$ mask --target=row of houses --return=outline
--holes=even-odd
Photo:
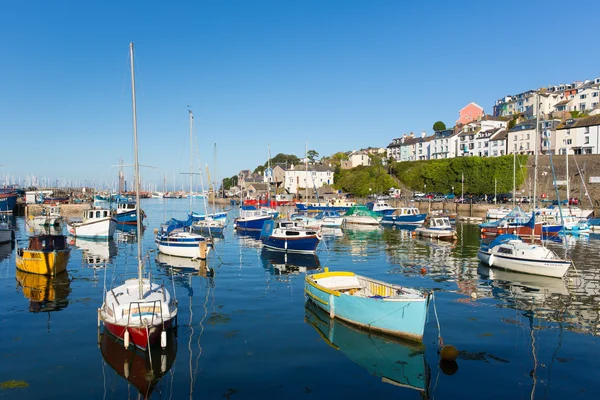
[[[424,131],[419,137],[412,134],[395,139],[387,146],[387,158],[398,162],[461,157],[469,156],[494,157],[512,154],[534,154],[537,139],[537,148],[541,154],[600,154],[600,109],[595,114],[585,118],[551,119],[541,119],[538,132],[536,137],[536,119],[526,120],[508,129],[508,121],[492,116],[486,116],[480,120],[471,122],[427,136]]]
[[[535,96],[539,94],[539,113],[542,118],[546,118],[551,115],[555,117],[557,113],[574,111],[585,112],[589,112],[599,107],[600,93],[600,77],[590,80],[578,81],[568,84],[550,85],[544,88],[537,90],[530,90],[514,95],[509,95],[496,100],[493,110],[494,117],[509,117],[513,115],[521,114],[527,118],[532,118],[537,117],[537,113],[535,105],[537,100]]]

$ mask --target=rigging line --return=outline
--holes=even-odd
[[[585,181],[583,177],[583,174],[578,165],[577,161],[575,157],[575,154],[573,154],[573,158],[575,162],[576,166],[577,169],[582,182],[582,184],[585,190],[585,195],[587,196],[590,203],[590,205],[593,209],[593,203],[590,195],[589,194]]]
[[[192,323],[193,316],[192,303],[192,296],[189,296],[189,300],[190,322],[189,320],[190,334],[188,343],[189,357],[189,363],[190,385],[190,399],[192,399],[193,390],[195,378],[195,374],[192,367],[193,351],[191,346],[194,333],[194,327]]]
[[[558,204],[560,218],[564,230],[564,219],[558,189],[558,187],[556,183],[556,177],[553,160],[552,155],[552,153],[549,154],[550,157],[550,161],[553,177],[555,191]],[[565,253],[569,252],[568,251],[568,244],[566,240],[564,240],[565,248]],[[573,262],[572,265],[574,266]]]

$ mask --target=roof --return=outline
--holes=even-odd
[[[252,186],[255,190],[264,190],[264,191],[268,190],[268,184],[266,183],[252,183],[252,184],[248,186]]]
[[[559,102],[554,105],[554,107],[555,107],[568,104],[571,100],[569,98],[568,100],[564,100]]]
[[[508,135],[508,131],[506,129],[502,128],[500,128],[500,130],[493,135],[490,139],[490,141],[501,140],[502,140],[506,139]]]
[[[473,105],[482,110],[483,112],[483,107],[480,106],[474,102],[472,102],[468,104],[459,111],[461,111],[465,109],[471,105]]]
[[[562,123],[556,128],[557,130],[574,128],[592,126],[596,126],[600,125],[600,115],[596,115],[577,119],[571,124],[567,125]]]

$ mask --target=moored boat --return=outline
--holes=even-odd
[[[265,222],[277,218],[278,212],[274,210],[266,208],[256,208],[255,206],[249,205],[249,206],[240,206],[240,216],[234,220],[234,229],[242,231],[261,231]]]
[[[336,318],[367,330],[418,341],[422,341],[427,314],[430,293],[410,288],[403,287],[347,272],[331,272],[325,267],[325,272],[306,276],[305,283],[305,292],[311,301],[317,306],[329,313],[330,318]]]
[[[117,221],[111,215],[110,210],[106,209],[92,209],[84,212],[83,221],[79,222],[72,222],[67,224],[67,229],[70,235],[77,237],[111,239],[113,236],[117,227]]]
[[[368,209],[366,206],[352,206],[347,212],[344,217],[346,224],[371,225],[378,225],[382,218],[381,216]]]
[[[481,243],[477,256],[479,260],[491,267],[496,267],[511,271],[558,278],[563,277],[568,269],[572,264],[571,260],[561,258],[553,251],[539,244],[532,244],[524,242],[520,237],[510,234],[505,234],[497,237],[490,244]]]
[[[192,220],[190,216],[184,221],[173,218],[166,223],[161,225],[157,233],[155,240],[159,252],[169,255],[180,257],[184,257],[198,259],[206,259],[210,250],[210,246],[206,237],[198,233],[192,231]]]
[[[8,192],[0,192],[0,213],[13,213],[19,194],[16,192],[6,191]]]
[[[29,273],[54,276],[66,270],[70,254],[70,248],[67,243],[65,235],[47,235],[30,236],[27,248],[18,248],[16,258],[16,265],[17,269]]]
[[[118,196],[117,199],[116,209],[114,215],[115,219],[119,225],[137,225],[137,218],[136,201],[126,196]],[[144,210],[140,210],[140,218],[142,219],[142,223],[145,216]]]
[[[457,240],[457,232],[452,226],[448,217],[430,217],[424,226],[417,227],[416,229],[412,231],[413,236],[418,236],[446,240]]]
[[[391,214],[383,215],[381,222],[380,220],[381,224],[406,225],[417,225],[422,224],[426,221],[427,213],[421,213],[418,208],[414,207],[401,207]]]
[[[5,218],[6,219],[0,220],[0,244],[3,243],[9,243],[15,240],[15,234],[12,225],[9,220]]]
[[[267,220],[264,225],[261,232],[260,238],[263,243],[264,247],[275,250],[296,253],[314,253],[321,239],[320,233],[314,229],[306,229],[298,222],[286,220]]]

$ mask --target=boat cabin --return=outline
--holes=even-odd
[[[434,217],[429,220],[429,227],[433,229],[451,229],[451,225],[448,217]]]
[[[415,207],[401,207],[396,213],[396,215],[416,215],[420,214],[420,211]]]
[[[94,210],[89,210],[85,212],[84,213],[84,218],[85,220],[98,219],[106,218],[110,217],[110,211],[105,209],[96,209]]]
[[[118,214],[136,210],[136,203],[134,202],[125,202],[121,203],[118,203],[117,206],[117,212]]]
[[[64,235],[41,235],[39,236],[33,236],[29,238],[29,245],[27,249],[37,251],[47,251],[64,250],[68,248],[66,238]]]

